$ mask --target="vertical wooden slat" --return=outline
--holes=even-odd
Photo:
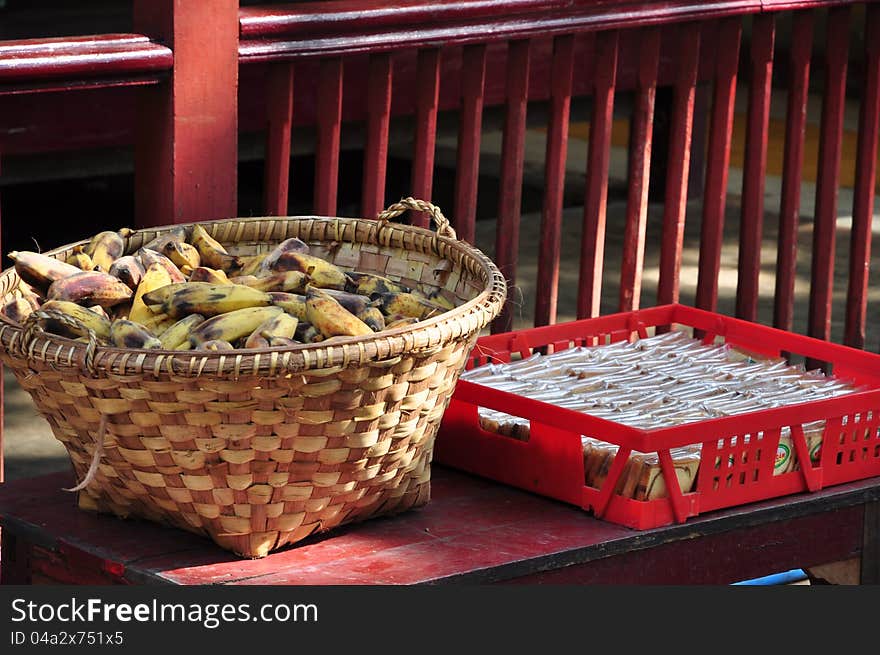
[[[653,120],[660,48],[660,28],[648,28],[642,35],[639,53],[637,94],[630,129],[628,179],[628,193],[621,268],[621,281],[618,307],[620,311],[631,311],[639,307],[647,221],[649,184]]]
[[[392,80],[392,64],[390,55],[383,53],[372,55],[369,62],[367,102],[367,130],[365,148],[362,199],[362,211],[364,217],[374,217],[384,209],[391,102]]]
[[[872,225],[877,169],[878,131],[880,127],[880,7],[873,5],[867,8],[867,19],[865,31],[865,79],[859,119],[855,179],[853,214],[850,249],[850,262],[844,344],[861,349],[865,346],[865,326],[871,253]]]
[[[493,333],[509,331],[513,324],[513,305],[519,301],[515,290],[519,237],[528,90],[530,40],[514,40],[509,43],[508,48],[506,91],[506,113],[503,127],[500,184],[499,213],[496,232],[495,261],[508,283],[509,288],[506,304],[490,328]]]
[[[831,331],[831,323],[838,191],[843,121],[845,108],[849,37],[850,7],[834,7],[828,12],[826,58],[819,143],[815,213],[813,227],[812,262],[808,322],[808,334],[812,337],[829,340]]]
[[[797,264],[797,248],[804,147],[814,23],[814,14],[810,11],[801,11],[794,14],[792,28],[783,167],[777,253],[776,278],[774,297],[774,327],[788,331],[792,330],[795,285]]]
[[[457,158],[454,213],[452,219],[458,238],[472,244],[475,238],[476,209],[485,82],[486,62],[486,45],[479,44],[464,47],[462,53],[462,86]]]
[[[714,311],[717,306],[717,295],[728,179],[741,29],[741,17],[723,19],[720,28],[710,126],[704,199],[702,219],[698,279],[695,303],[700,308]]]
[[[691,22],[678,28],[678,46],[669,153],[668,157],[657,300],[658,304],[678,303],[679,299],[679,278],[683,246],[688,194],[694,108],[700,48],[700,25]]]
[[[210,3],[193,0],[134,0],[132,23],[135,30],[167,45],[174,50],[173,75],[162,83],[138,89],[135,148],[135,226],[141,227],[202,220],[229,218],[237,215],[238,115],[238,45],[239,25],[237,0],[216,0]]]
[[[574,35],[565,35],[554,38],[551,77],[551,97],[550,120],[546,145],[544,191],[537,275],[537,288],[542,291],[536,295],[535,325],[547,325],[555,322],[558,296],[559,267],[561,252],[561,230],[572,86]]]
[[[293,109],[293,92],[294,66],[290,63],[278,63],[271,66],[268,75],[267,104],[268,119],[265,162],[264,199],[264,210],[267,215],[286,215],[288,206],[289,172],[291,149],[291,132]]]
[[[774,43],[775,39],[775,18],[773,13],[755,15],[752,27],[750,58],[751,73],[749,83],[745,152],[738,260],[738,275],[736,305],[736,317],[755,322],[757,316],[764,209],[764,196],[769,128]]]
[[[440,49],[433,48],[419,51],[417,60],[416,101],[416,125],[415,144],[412,175],[412,188],[413,194],[416,198],[431,201],[434,164],[439,88],[440,64]],[[429,216],[421,212],[412,212],[411,223],[423,227],[428,227],[430,222]]]
[[[317,92],[317,131],[314,205],[316,213],[320,215],[332,216],[336,214],[337,202],[341,125],[342,103],[343,64],[341,58],[330,58],[322,61],[320,65],[320,76]]]
[[[607,194],[613,122],[613,110],[618,58],[619,36],[617,31],[600,32],[596,38],[594,69],[593,106],[588,148],[578,296],[577,301],[577,318],[597,317],[600,313],[607,205]]]

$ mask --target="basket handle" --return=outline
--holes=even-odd
[[[97,334],[92,330],[73,317],[57,310],[47,309],[38,309],[30,314],[25,320],[17,350],[21,356],[26,356],[32,353],[37,338],[45,332],[42,324],[48,321],[56,321],[74,329],[84,332],[88,339],[83,360],[83,367],[95,378],[96,372],[94,358],[98,343]]]
[[[406,197],[388,207],[377,215],[377,220],[386,222],[402,214],[408,210],[413,210],[423,212],[429,214],[433,220],[436,227],[438,235],[455,239],[457,239],[456,232],[451,226],[448,220],[439,208],[429,202],[410,197]]]

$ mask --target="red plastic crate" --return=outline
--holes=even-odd
[[[723,342],[766,356],[802,357],[838,378],[848,379],[867,389],[844,396],[659,429],[643,430],[459,379],[435,442],[434,461],[581,507],[602,519],[640,530],[680,522],[709,511],[796,493],[816,491],[829,486],[880,475],[880,355],[843,346],[689,307],[675,304],[479,338],[467,368],[491,362],[508,362],[514,353],[526,357],[538,350],[549,353],[572,347],[648,337],[651,328],[692,328],[706,343]],[[632,450],[658,454],[668,497],[648,501],[636,500],[612,493]],[[607,477],[599,490],[586,485],[581,435],[588,435],[620,446]],[[477,407],[494,409],[530,420],[530,436],[525,442],[481,429]],[[701,463],[692,493],[682,493],[676,481],[670,449],[701,442]],[[783,427],[790,427],[799,468],[773,476],[773,463]],[[802,424],[826,420],[819,460],[811,463]],[[763,438],[745,439],[763,432]]]

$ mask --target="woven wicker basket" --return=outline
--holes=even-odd
[[[495,265],[480,251],[458,240],[441,212],[433,205],[408,198],[384,211],[378,218],[288,217],[237,219],[201,223],[232,253],[251,255],[294,235],[310,244],[315,252],[345,269],[380,273],[419,289],[438,290],[457,307],[420,323],[367,336],[335,339],[331,343],[259,350],[199,352],[128,350],[86,344],[43,332],[35,312],[23,327],[0,315],[0,355],[68,451],[78,479],[89,478],[77,495],[80,508],[149,519],[206,535],[222,547],[245,557],[258,557],[341,524],[399,512],[428,503],[433,440],[456,381],[481,330],[499,313],[505,298],[505,281]],[[437,232],[388,221],[410,208],[431,213]],[[0,272],[0,293],[5,301],[15,295],[19,279],[13,268]],[[172,226],[137,231],[127,238],[127,254]],[[82,241],[46,253],[62,260]]]

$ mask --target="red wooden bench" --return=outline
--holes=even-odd
[[[135,100],[140,110],[135,131],[136,226],[227,217],[237,214],[238,139],[249,130],[265,132],[264,213],[285,214],[289,201],[292,128],[301,125],[314,131],[315,169],[312,208],[318,214],[335,214],[338,204],[342,126],[358,125],[365,141],[360,211],[369,216],[386,204],[389,128],[395,116],[413,115],[411,196],[432,197],[438,112],[454,108],[460,116],[454,206],[449,213],[460,237],[471,240],[476,226],[483,111],[488,106],[504,107],[498,218],[494,257],[512,284],[516,281],[526,127],[530,102],[547,100],[549,108],[537,284],[541,290],[532,320],[539,325],[556,321],[565,163],[572,98],[591,97],[591,135],[586,169],[577,316],[597,315],[602,297],[612,120],[623,91],[631,95],[626,216],[618,308],[625,311],[638,305],[642,288],[650,180],[662,166],[665,183],[657,302],[678,302],[686,204],[694,160],[704,161],[694,149],[698,88],[710,88],[702,195],[696,306],[716,309],[737,83],[748,81],[748,107],[737,270],[736,315],[751,320],[757,316],[771,89],[773,79],[783,79],[788,99],[773,324],[786,330],[792,327],[809,81],[821,80],[822,102],[807,333],[829,340],[832,314],[845,313],[845,344],[864,348],[880,105],[880,3],[833,0],[689,2],[606,2],[535,0],[428,2],[405,0],[389,12],[381,2],[311,2],[241,7],[231,0],[208,3],[134,0],[133,29],[144,35],[64,40],[70,59],[45,58],[46,42],[0,44],[0,104],[49,89],[66,99],[83,87],[139,85],[123,103]],[[836,244],[843,118],[847,96],[857,91],[860,101],[851,243]],[[657,91],[667,85],[673,89],[665,163],[652,152]],[[848,288],[844,302],[835,301],[832,288],[836,248],[849,248]],[[779,55],[776,40],[784,25],[791,47]],[[850,36],[862,32],[865,49],[851,53]],[[508,329],[513,315],[508,310],[492,328]],[[826,43],[820,57],[812,47],[817,38]]]

